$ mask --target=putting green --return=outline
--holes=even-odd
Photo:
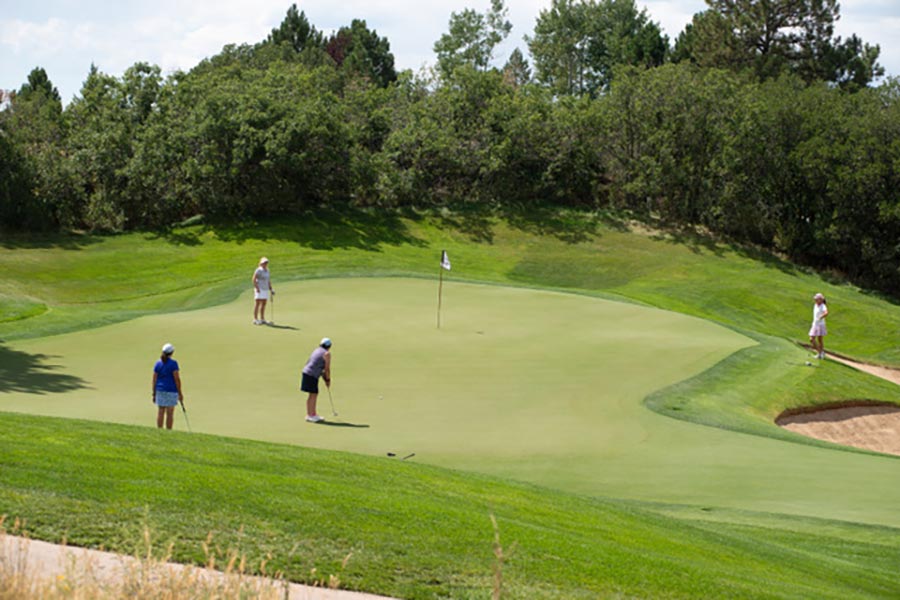
[[[754,343],[748,338],[708,322],[665,311],[568,294],[494,286],[449,283],[444,286],[443,328],[435,328],[436,282],[404,279],[340,279],[297,282],[278,286],[276,327],[252,327],[250,294],[213,309],[144,318],[104,328],[12,344],[10,348],[33,372],[11,391],[0,394],[0,410],[153,425],[156,412],[149,399],[152,366],[164,341],[175,343],[193,431],[352,451],[379,456],[416,454],[413,460],[500,475],[587,494],[827,517],[899,526],[900,461],[796,444],[705,427],[663,417],[644,408],[640,401],[649,393],[706,370],[731,353]],[[340,415],[333,426],[303,423],[305,397],[297,388],[300,369],[320,337],[333,337],[334,399]],[[322,393],[318,411],[329,418],[328,396]],[[179,411],[176,428],[185,428]]]

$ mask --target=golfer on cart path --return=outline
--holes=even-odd
[[[317,347],[313,350],[306,364],[302,370],[301,391],[308,393],[306,422],[317,423],[325,420],[317,414],[317,399],[319,391],[318,385],[320,376],[324,379],[326,385],[330,388],[331,378],[330,366],[331,360],[331,351],[332,341],[325,336]]]

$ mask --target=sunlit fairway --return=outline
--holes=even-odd
[[[11,351],[43,356],[44,370],[16,392],[0,395],[0,409],[152,426],[156,411],[150,400],[150,370],[164,341],[174,342],[181,367],[189,415],[194,431],[350,451],[397,460],[415,452],[415,461],[499,475],[590,495],[800,514],[897,525],[900,490],[895,484],[900,461],[807,446],[686,423],[651,412],[640,403],[650,393],[703,372],[734,352],[756,345],[753,340],[704,320],[636,305],[548,291],[452,282],[445,286],[442,329],[436,329],[436,283],[428,280],[351,278],[302,281],[278,286],[274,327],[252,327],[249,295],[215,308],[148,317],[103,328],[11,344]],[[333,425],[310,425],[303,421],[304,396],[298,389],[299,371],[312,348],[326,335],[334,339],[334,401],[340,417],[332,418],[327,394],[320,395],[319,410]],[[179,410],[176,427],[185,429]]]

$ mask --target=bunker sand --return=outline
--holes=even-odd
[[[843,445],[882,453],[900,456],[900,407],[891,405],[864,403],[855,403],[844,406],[830,407],[797,414],[785,414],[775,420],[779,426],[804,436]],[[856,362],[839,356],[829,355],[829,359],[852,367],[900,385],[900,371],[885,367]]]

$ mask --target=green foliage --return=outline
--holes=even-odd
[[[33,95],[41,96],[46,100],[50,101],[61,110],[61,98],[57,89],[53,85],[44,69],[36,66],[29,74],[26,82],[19,90],[17,97],[22,100],[26,100]]]
[[[285,44],[299,55],[309,48],[321,48],[324,43],[324,37],[308,20],[303,11],[298,11],[297,4],[292,4],[288,10],[284,19],[280,25],[272,30],[267,39],[268,43],[275,45]]]
[[[639,12],[633,0],[554,0],[550,8],[542,10],[537,20],[534,36],[527,39],[534,60],[537,80],[551,87],[556,94],[581,95],[596,95],[606,90],[611,82],[615,68],[621,65],[652,67],[663,63],[668,49],[668,41],[662,35],[658,25],[650,21],[645,9]]]
[[[437,67],[443,78],[448,81],[452,79],[455,71],[462,67],[470,67],[480,70],[485,70],[489,67],[495,47],[507,37],[513,27],[507,17],[508,10],[502,0],[491,0],[491,9],[483,14],[468,8],[459,13],[453,12],[450,19],[448,33],[443,34],[433,47],[437,57]]]
[[[343,68],[351,77],[362,77],[381,87],[386,87],[398,78],[394,66],[394,57],[390,50],[390,45],[387,38],[379,37],[375,30],[369,30],[364,20],[354,19],[349,27],[343,27],[331,36],[325,45],[325,50],[339,68]]]
[[[853,35],[844,42],[831,35],[838,8],[831,2],[780,3],[724,2],[698,15],[676,42],[672,65],[662,65],[667,43],[656,24],[630,0],[557,0],[541,14],[530,42],[535,75],[519,50],[513,52],[502,72],[490,67],[494,48],[510,32],[504,3],[494,0],[485,14],[469,9],[451,16],[450,31],[437,42],[440,77],[434,81],[395,71],[389,43],[358,18],[326,40],[295,6],[264,43],[228,47],[186,73],[178,72],[163,80],[158,67],[138,62],[119,79],[91,69],[80,95],[64,111],[45,73],[37,68],[0,117],[10,147],[4,150],[8,179],[3,217],[6,228],[116,231],[166,227],[198,214],[222,221],[358,206],[456,208],[475,213],[554,207],[613,208],[651,222],[677,228],[701,227],[714,234],[785,254],[796,261],[835,271],[883,291],[900,294],[897,181],[897,82],[866,87],[879,72],[877,52]],[[766,15],[795,24],[792,29],[759,20]],[[766,39],[766,56],[746,48]]]
[[[515,48],[510,55],[503,69],[504,79],[506,83],[515,87],[520,87],[529,83],[533,80],[530,66],[519,48]]]
[[[692,22],[679,37],[676,47],[677,60],[689,59],[703,66],[738,70],[749,70],[761,81],[789,72],[799,75],[806,81],[829,81],[851,90],[861,89],[885,72],[877,62],[880,47],[866,44],[855,35],[844,41],[834,35],[834,23],[840,18],[838,0],[778,0],[765,2],[757,0],[708,0],[709,10],[695,15]]]

